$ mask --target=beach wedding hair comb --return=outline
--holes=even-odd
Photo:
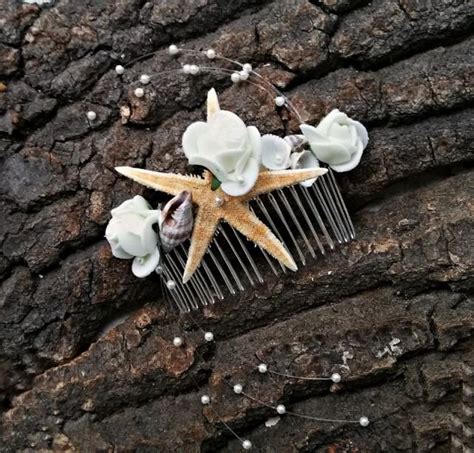
[[[106,237],[116,258],[132,260],[132,271],[139,279],[155,273],[161,279],[164,295],[178,312],[194,321],[191,312],[246,289],[247,283],[253,286],[263,283],[265,274],[270,272],[276,275],[298,270],[298,266],[327,253],[355,238],[354,227],[333,173],[350,171],[358,165],[368,141],[368,135],[364,126],[338,110],[333,110],[316,126],[306,124],[288,98],[247,63],[243,64],[219,55],[213,50],[200,51],[183,49],[173,45],[169,47],[170,55],[206,59],[209,63],[202,65],[185,63],[177,70],[191,76],[212,72],[228,74],[234,84],[249,83],[265,91],[277,109],[285,109],[299,121],[299,133],[283,137],[263,133],[254,126],[248,126],[233,112],[221,109],[216,91],[210,88],[207,95],[207,119],[189,124],[182,137],[182,150],[195,173],[186,175],[128,167],[116,167],[118,172],[140,184],[168,195],[170,200],[155,209],[141,196],[137,195],[112,210],[112,217],[106,229]],[[340,382],[343,377],[338,373],[323,377],[298,377],[281,370],[271,369],[266,363],[254,363],[259,372],[296,379]],[[277,416],[285,414],[320,421],[355,423],[366,426],[370,423],[364,415],[356,420],[329,420],[288,411],[284,405],[271,402],[261,402],[275,410]],[[143,74],[133,96],[140,98],[145,95],[150,76]],[[251,441],[240,437],[231,427],[221,420],[245,450],[252,448]],[[238,382],[229,384],[235,393],[253,399]],[[170,340],[177,348],[185,343],[184,331]],[[198,326],[207,342],[215,342],[214,333],[205,331]],[[214,66],[219,61],[234,65],[235,70]],[[202,395],[201,403],[211,405],[212,395]],[[126,69],[120,65],[116,67],[117,74],[122,75]],[[94,112],[88,112],[88,118],[92,121]]]

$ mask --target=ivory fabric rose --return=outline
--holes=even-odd
[[[158,246],[158,237],[157,232],[153,229],[153,225],[159,222],[160,214],[160,210],[152,210],[150,206],[144,198],[138,195],[132,199],[124,201],[121,205],[111,211],[112,217],[106,229],[105,235],[111,247],[113,256],[122,259],[133,259],[132,267],[132,271],[134,275],[141,278],[145,277],[154,271],[160,260],[160,254]]]
[[[206,122],[195,122],[188,127],[183,136],[182,144],[184,152],[191,165],[200,165],[211,171],[221,183],[222,190],[232,196],[243,195],[251,190],[258,178],[261,153],[261,139],[259,131],[254,126],[246,127],[243,121],[234,113],[222,109],[212,114]]]
[[[300,125],[300,129],[309,143],[312,151],[319,160],[326,163],[334,170],[338,172],[346,172],[351,170],[359,164],[363,152],[368,143],[368,134],[366,128],[359,122],[353,120],[344,113],[336,109],[330,112],[316,127],[304,124]]]

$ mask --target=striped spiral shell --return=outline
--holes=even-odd
[[[168,202],[163,209],[161,215],[160,238],[162,248],[165,253],[167,253],[190,237],[192,232],[193,226],[192,195],[190,191],[182,191]]]
[[[307,144],[307,141],[304,136],[305,135],[299,134],[295,135],[289,135],[284,137],[284,140],[291,146],[292,150],[292,151],[296,151],[300,150],[303,146]]]

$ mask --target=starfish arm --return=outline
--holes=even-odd
[[[328,170],[320,167],[309,169],[286,170],[272,171],[264,171],[260,173],[256,184],[252,190],[241,198],[249,200],[261,194],[267,193],[272,191],[278,189],[297,184],[297,183],[321,176],[327,173]]]
[[[177,174],[157,172],[149,170],[141,169],[130,167],[115,167],[117,172],[143,185],[153,189],[167,193],[171,195],[176,195],[184,190],[188,190],[192,191],[201,188],[207,184],[207,177],[204,179],[198,176],[189,176]]]
[[[188,254],[188,258],[185,267],[182,281],[185,283],[190,279],[199,266],[209,246],[213,239],[215,231],[219,222],[219,218],[212,214],[204,207],[199,209],[195,220]]]
[[[294,260],[287,250],[268,227],[262,222],[245,205],[235,203],[231,210],[223,219],[226,221],[246,237],[266,251],[272,256],[293,271],[297,271],[297,266]]]

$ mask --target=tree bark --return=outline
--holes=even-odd
[[[264,452],[455,451],[474,447],[468,429],[473,357],[473,175],[474,9],[470,0],[430,1],[387,0],[177,1],[106,0],[95,2],[60,0],[40,6],[12,0],[0,0],[0,314],[0,451],[157,451],[161,452],[240,451],[239,442],[225,429],[222,420]],[[195,78],[159,73],[194,58],[170,59],[166,47],[173,42],[194,49],[214,48],[219,54],[251,64],[283,90],[309,124],[314,124],[336,107],[368,126],[370,142],[357,169],[337,177],[357,230],[357,239],[326,257],[313,260],[294,274],[276,277],[266,272],[265,283],[192,315],[205,330],[212,331],[217,341],[209,345],[187,317],[178,319],[166,308],[157,278],[135,279],[126,262],[113,258],[103,233],[112,207],[138,193],[156,204],[160,196],[116,175],[113,167],[123,165],[183,173],[189,170],[179,144],[186,125],[203,117],[205,92],[215,85],[223,105],[266,133],[284,134],[297,131],[297,121],[275,108],[270,96],[251,85],[233,86],[227,74],[204,74]],[[232,394],[224,380],[240,381],[260,402],[284,403],[289,410],[319,417],[353,419],[366,414],[372,422],[367,429],[351,423],[333,424],[284,416],[274,428],[264,424],[275,412],[261,403]],[[331,385],[258,374],[251,364],[255,356],[277,370],[291,369],[300,376],[343,374],[342,383]],[[133,95],[141,73],[152,76],[142,99]],[[178,349],[171,344],[175,332],[187,328],[186,346]],[[117,76],[114,67],[155,51],[152,56],[127,66],[124,76]],[[212,395],[212,408],[200,405],[201,394]],[[93,122],[85,117],[90,109],[98,114]]]

